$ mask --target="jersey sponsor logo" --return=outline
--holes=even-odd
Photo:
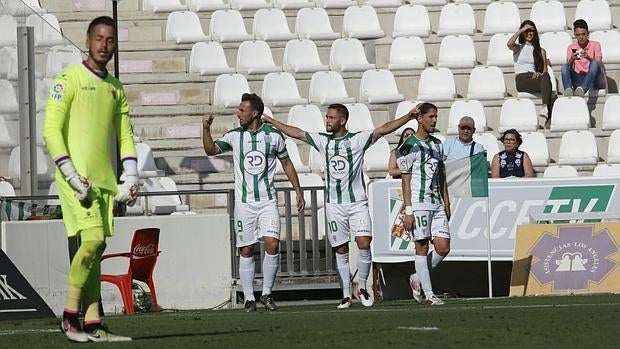
[[[245,171],[252,175],[257,175],[263,173],[266,167],[266,159],[264,154],[256,150],[248,152],[245,156],[244,161],[244,167]]]
[[[55,100],[60,100],[63,98],[65,89],[65,85],[61,83],[56,83],[52,88],[50,92],[50,97]]]
[[[116,99],[117,97],[117,91],[115,87],[114,86],[110,86],[110,91],[113,97],[113,99]]]
[[[344,178],[348,175],[349,171],[349,164],[347,160],[344,156],[338,155],[333,155],[329,160],[329,164],[328,168],[331,176],[336,179],[340,179]]]

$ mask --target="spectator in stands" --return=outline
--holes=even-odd
[[[388,162],[388,172],[390,176],[394,179],[401,179],[401,174],[398,166],[396,160],[400,155],[397,149],[403,144],[405,140],[409,138],[415,131],[413,128],[407,127],[402,132],[398,143],[396,147],[390,152],[390,156]]]
[[[444,160],[447,161],[462,159],[479,153],[485,152],[483,145],[474,141],[473,139],[473,135],[476,129],[474,119],[468,116],[465,116],[460,119],[458,126],[458,137],[451,137],[445,140],[443,144],[444,152]]]
[[[534,177],[534,173],[530,156],[525,152],[518,149],[522,143],[522,138],[519,132],[514,129],[510,129],[503,132],[501,139],[505,149],[494,156],[491,163],[491,177],[494,178],[519,177]]]
[[[587,91],[593,88],[601,68],[601,64],[602,56],[600,42],[589,40],[588,23],[582,19],[578,19],[573,23],[574,29],[574,35],[577,41],[569,45],[567,49],[567,61],[562,67],[561,73],[565,96],[576,96],[583,97]]]
[[[553,105],[556,98],[552,89],[551,78],[547,72],[547,59],[546,52],[540,45],[538,33],[534,21],[526,20],[521,23],[519,31],[518,31],[510,37],[507,43],[508,48],[513,51],[513,55],[516,87],[517,91],[531,93],[541,93],[542,102],[543,104],[539,111],[539,115],[546,119],[546,128],[550,123],[550,118]]]

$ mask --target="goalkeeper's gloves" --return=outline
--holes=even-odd
[[[118,191],[115,198],[116,202],[121,202],[129,206],[133,206],[137,200],[138,192],[138,183],[137,160],[134,158],[127,158],[123,160],[124,176],[124,182],[118,185]]]
[[[79,174],[75,168],[71,160],[67,157],[59,162],[58,166],[65,179],[73,189],[76,197],[79,201],[83,203],[87,201],[88,195],[91,185],[89,181],[84,177]]]

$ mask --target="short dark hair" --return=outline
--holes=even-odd
[[[341,104],[332,104],[328,106],[328,109],[332,109],[336,111],[339,115],[343,117],[347,120],[348,120],[349,116],[349,112],[345,105]]]
[[[437,111],[438,109],[434,104],[426,102],[425,102],[421,104],[420,105],[419,107],[420,115],[428,113],[431,109],[433,109]]]
[[[589,32],[588,25],[586,21],[582,19],[578,19],[574,21],[573,25],[573,29],[575,30],[579,28],[585,29],[585,30]]]
[[[262,117],[264,110],[264,104],[262,100],[257,94],[253,93],[244,93],[241,98],[242,103],[243,102],[248,101],[252,108],[254,110],[258,112],[258,117]]]
[[[116,32],[116,26],[115,22],[111,17],[107,16],[101,16],[96,18],[91,21],[88,27],[87,32],[88,37],[90,37],[96,26],[101,24],[113,27]]]
[[[504,131],[500,139],[503,143],[506,135],[510,134],[514,135],[516,139],[517,147],[521,146],[522,142],[522,137],[520,133],[515,129],[509,129],[505,131]]]

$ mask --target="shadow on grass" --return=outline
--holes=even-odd
[[[182,337],[213,336],[233,334],[250,333],[262,332],[256,329],[251,329],[253,330],[225,331],[206,332],[200,333],[187,333],[171,334],[167,334],[152,336],[146,336],[132,337],[133,341],[142,340],[160,339],[169,338]]]

